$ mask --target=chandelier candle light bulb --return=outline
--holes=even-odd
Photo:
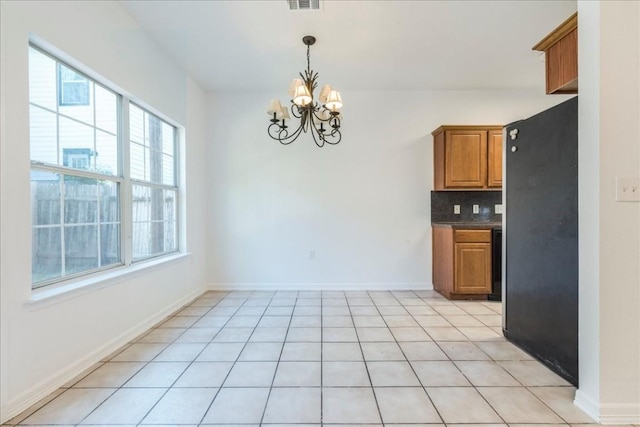
[[[304,84],[297,87],[293,99],[293,103],[299,106],[303,107],[312,102],[312,98],[310,93],[307,87]]]
[[[290,85],[288,92],[291,97],[290,111],[281,105],[279,100],[272,100],[266,113],[271,117],[268,132],[269,136],[284,145],[292,143],[302,133],[311,133],[313,139],[318,148],[326,144],[335,145],[341,141],[341,134],[340,129],[342,117],[340,110],[343,105],[340,93],[327,84],[323,86],[317,98],[312,95],[317,87],[318,73],[310,69],[310,46],[314,44],[316,40],[314,36],[305,36],[302,40],[307,47],[307,69],[300,74],[300,78],[295,78]],[[298,127],[291,133],[285,122],[291,118],[300,119]]]
[[[337,112],[341,107],[342,109],[342,100],[341,96],[339,92],[335,90],[331,90],[329,94],[325,103],[325,107],[331,111],[333,112]]]

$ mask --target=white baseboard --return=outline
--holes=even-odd
[[[579,389],[575,393],[574,401],[574,405],[576,406],[597,422],[599,422],[600,416],[600,412],[599,403],[587,395]]]
[[[268,291],[281,290],[285,291],[304,290],[314,291],[325,290],[336,290],[341,291],[356,290],[360,291],[365,290],[374,291],[393,290],[391,291],[412,290],[433,290],[433,285],[430,283],[258,283],[241,283],[228,282],[224,283],[211,283],[207,286],[209,290],[223,290],[227,291],[232,290],[246,291],[255,290],[270,290]]]
[[[636,425],[640,424],[640,403],[619,403],[621,404],[609,403],[601,404],[583,393],[577,389],[575,397],[574,404],[597,422],[604,425]]]
[[[9,400],[0,415],[0,423],[3,423],[16,416],[97,363],[156,324],[163,319],[207,291],[206,287],[201,287],[175,302],[158,313],[141,322],[123,333],[119,336],[61,370],[22,393]]]
[[[599,420],[600,424],[609,425],[618,425],[622,424],[627,425],[631,424],[636,425],[640,424],[640,401],[639,403],[629,404],[600,404],[600,418]]]

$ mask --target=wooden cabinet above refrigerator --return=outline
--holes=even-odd
[[[533,50],[545,52],[546,86],[546,94],[574,94],[578,93],[578,18],[576,12],[536,45]]]

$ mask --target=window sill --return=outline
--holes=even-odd
[[[38,289],[33,291],[30,298],[26,304],[33,311],[41,309],[56,303],[68,300],[112,285],[127,280],[134,278],[167,265],[190,257],[191,253],[179,253],[139,262],[127,267],[123,266],[108,270],[91,277],[83,278],[59,285],[51,289]]]

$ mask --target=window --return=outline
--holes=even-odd
[[[29,46],[30,154],[31,160],[32,246],[32,287],[36,288],[82,275],[177,251],[178,247],[177,225],[178,191],[176,173],[176,128],[148,111],[132,103],[124,97],[34,46]],[[123,135],[131,136],[127,151],[123,149]],[[127,171],[122,164],[130,164]]]
[[[59,106],[83,105],[86,106],[90,105],[90,80],[62,64],[58,63],[58,86]]]
[[[132,183],[133,237],[133,259],[137,260],[163,253],[175,251],[177,247],[176,231],[177,219],[177,198],[178,192],[175,176],[175,158],[174,153],[176,128],[130,102],[129,108],[130,150],[130,170]]]

